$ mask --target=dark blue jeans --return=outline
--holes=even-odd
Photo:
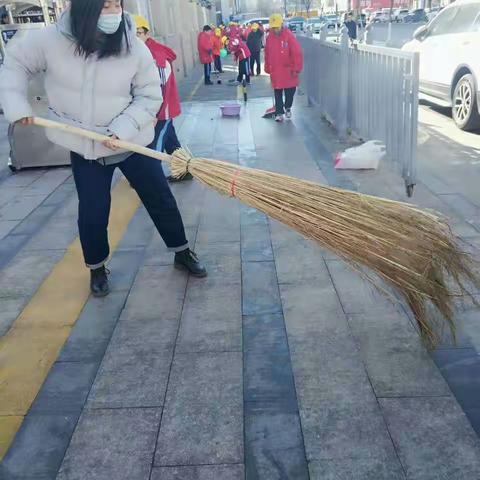
[[[133,154],[123,162],[117,164],[105,166],[96,161],[85,160],[82,156],[72,152],[71,157],[72,169],[79,200],[78,228],[85,262],[89,268],[97,268],[103,265],[109,257],[110,251],[107,231],[111,202],[111,196],[110,192],[113,174],[116,167],[120,169],[137,193],[153,221],[158,231],[168,248],[174,252],[185,250],[188,246],[182,219],[175,199],[166,180],[160,161],[138,154]]]

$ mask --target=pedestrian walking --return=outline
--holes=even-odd
[[[348,31],[348,35],[351,42],[352,44],[357,38],[357,23],[354,19],[352,13],[351,12],[346,15],[345,19],[344,24]]]
[[[292,118],[291,110],[296,89],[299,85],[299,76],[303,68],[303,53],[300,45],[293,33],[287,28],[283,28],[283,17],[279,14],[273,14],[270,18],[270,32],[267,37],[265,49],[265,71],[271,76],[271,83],[275,93],[275,120],[278,122],[283,122],[285,114],[287,119]]]
[[[244,41],[239,38],[234,38],[229,44],[235,59],[238,63],[238,72],[237,83],[241,84],[245,78],[246,84],[250,84],[250,51]]]
[[[214,58],[214,64],[216,72],[223,73],[221,58],[220,54],[223,47],[222,32],[220,28],[216,28],[212,40],[212,50]]]
[[[157,123],[155,127],[155,132],[154,143],[158,151],[165,152],[171,155],[178,149],[181,148],[174,125],[173,119],[181,115],[181,105],[173,66],[173,62],[176,60],[177,56],[173,50],[151,38],[150,33],[150,26],[147,20],[142,16],[138,15],[134,15],[137,37],[146,44],[152,55],[155,61],[159,71],[163,101],[162,105],[157,115]],[[174,182],[194,179],[192,174],[188,173],[184,177],[178,179],[171,176],[167,177],[167,181]]]
[[[212,69],[211,65],[214,60],[213,55],[213,45],[212,41],[211,28],[209,25],[205,25],[202,32],[199,33],[197,42],[200,61],[204,66],[204,81],[205,85],[214,85],[210,78]]]
[[[51,141],[71,151],[72,170],[79,201],[78,225],[81,244],[86,265],[90,270],[90,286],[93,296],[106,296],[109,292],[106,264],[110,253],[107,230],[110,210],[110,193],[113,174],[116,168],[120,169],[137,192],[160,234],[170,250],[175,253],[175,266],[187,269],[194,276],[206,276],[206,271],[189,247],[180,213],[165,177],[160,162],[142,155],[117,149],[113,140],[120,139],[143,145],[153,146],[155,116],[163,103],[158,70],[148,49],[136,36],[134,21],[123,9],[123,0],[71,0],[70,5],[56,24],[40,30],[33,31],[27,36],[18,39],[9,46],[0,74],[0,100],[7,120],[28,125],[33,123],[33,111],[28,101],[27,86],[30,75],[40,72],[45,72],[45,85],[52,119],[111,136],[111,140],[101,143],[57,130],[50,130],[46,133]]]
[[[251,53],[250,62],[250,69],[253,76],[256,64],[256,74],[257,76],[261,74],[261,52],[263,45],[263,41],[264,33],[260,28],[258,23],[254,23],[252,26],[252,30],[248,36],[247,45]]]

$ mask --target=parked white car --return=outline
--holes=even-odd
[[[452,110],[452,116],[457,126],[464,130],[473,130],[480,127],[480,92],[479,88],[480,70],[480,0],[458,0],[445,8],[428,24],[420,27],[414,34],[414,39],[403,46],[402,50],[420,52],[420,90],[429,100],[444,106],[450,106]]]
[[[409,11],[408,9],[404,9],[398,8],[400,9],[395,10],[393,15],[394,19],[397,23],[399,22],[403,22],[404,18],[408,15]]]

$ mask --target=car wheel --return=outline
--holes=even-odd
[[[456,124],[460,129],[468,131],[476,129],[480,127],[480,118],[477,101],[477,95],[475,87],[474,75],[468,74],[460,78],[455,87],[452,100],[452,115]]]

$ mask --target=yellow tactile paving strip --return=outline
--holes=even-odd
[[[54,268],[19,316],[8,333],[0,341],[0,460],[3,458],[22,422],[58,355],[71,330],[89,297],[89,272],[85,267],[78,237],[69,247],[64,256]],[[109,226],[109,238],[112,251],[116,248],[139,205],[139,198],[123,178],[112,191],[112,207]]]

